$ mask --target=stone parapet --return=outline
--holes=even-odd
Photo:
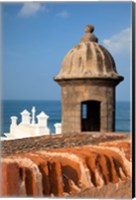
[[[70,147],[54,149],[42,149],[32,150],[26,153],[18,153],[13,155],[7,156],[1,160],[2,172],[2,180],[1,178],[2,191],[1,196],[5,197],[12,196],[23,196],[42,197],[46,196],[55,197],[64,197],[68,196],[71,197],[75,196],[88,189],[98,189],[110,184],[117,184],[121,182],[128,181],[128,179],[131,179],[132,173],[131,169],[132,165],[131,160],[130,149],[131,143],[129,139],[125,140],[120,140],[109,142],[101,142],[98,144],[91,144],[86,146],[78,147]],[[123,194],[119,197],[123,199]],[[92,195],[87,197],[93,197]]]

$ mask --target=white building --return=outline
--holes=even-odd
[[[50,134],[50,130],[48,127],[48,120],[49,116],[44,113],[43,111],[36,116],[36,111],[35,107],[32,107],[31,113],[26,110],[26,109],[20,113],[21,115],[21,121],[18,125],[17,122],[17,116],[11,116],[10,133],[5,133],[3,134],[7,137],[1,137],[1,140],[8,140],[21,138],[32,137],[48,135]],[[55,134],[61,134],[61,123],[56,123],[54,124],[55,130]],[[36,117],[37,119],[37,124],[36,121]]]
[[[50,129],[48,128],[47,121],[49,117],[43,112],[42,111],[39,115],[35,116],[36,110],[34,106],[31,111],[32,113],[32,117],[30,116],[31,112],[30,114],[26,109],[20,113],[21,115],[21,121],[18,125],[17,122],[17,118],[16,116],[12,116],[11,118],[10,133],[4,133],[5,136],[9,138],[18,138],[31,137],[45,135],[49,135],[50,133]],[[35,118],[37,118],[37,122],[38,121],[36,124]]]

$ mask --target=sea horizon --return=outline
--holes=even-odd
[[[2,102],[1,107],[2,105],[2,133],[9,133],[9,129],[11,121],[10,117],[13,116],[17,116],[18,118],[17,123],[18,125],[21,121],[21,117],[20,113],[25,109],[27,109],[30,113],[33,106],[35,106],[36,110],[36,115],[43,111],[44,112],[49,116],[48,123],[48,127],[50,128],[50,132],[53,133],[55,133],[55,129],[54,124],[56,123],[60,123],[61,121],[61,100],[57,99],[59,100],[50,99],[52,100],[42,100],[44,99],[38,100],[30,100],[8,99],[3,99]],[[123,101],[119,100],[119,101],[116,100],[115,104],[116,108],[115,113],[115,125],[116,123],[115,130],[117,132],[130,132],[131,129],[130,124],[131,124],[130,119],[131,118],[130,116],[131,110],[130,112],[131,102],[129,101]]]

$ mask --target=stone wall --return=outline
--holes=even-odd
[[[44,150],[30,151],[26,153],[22,153],[5,157],[1,160],[2,172],[2,177],[1,181],[2,189],[2,197],[11,196],[31,196],[35,197],[50,196],[62,197],[67,196],[74,196],[85,190],[89,188],[101,188],[109,183],[113,184],[117,184],[122,181],[127,181],[131,176],[131,170],[130,141],[126,140],[122,141],[118,141],[102,143],[99,143],[99,145],[91,145],[79,147],[72,147],[56,149]],[[123,195],[119,198],[123,197]]]
[[[25,153],[39,149],[45,150],[50,149],[62,148],[67,147],[72,147],[88,145],[93,144],[97,145],[98,144],[101,142],[112,141],[118,140],[122,140],[126,139],[130,137],[130,133],[106,133],[94,132],[90,132],[92,133],[80,134],[75,133],[73,134],[63,134],[46,136],[34,137],[24,138],[20,139],[16,139],[1,141],[1,153],[2,157],[4,157],[15,154],[21,153]]]
[[[89,101],[93,100],[101,102],[100,103],[100,130],[98,130],[102,132],[105,131],[110,132],[115,130],[115,84],[112,80],[108,81],[83,80],[76,81],[74,80],[73,80],[65,82],[65,81],[60,82],[62,91],[62,130],[63,134],[69,133],[73,133],[78,132],[79,134],[82,130],[81,119],[81,105],[83,101]]]

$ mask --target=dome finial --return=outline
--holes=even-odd
[[[80,42],[98,42],[98,38],[94,35],[92,33],[94,30],[94,26],[90,25],[86,25],[85,30],[85,35],[81,38]]]
[[[94,30],[94,26],[90,25],[86,25],[85,30],[86,33],[92,33]]]

